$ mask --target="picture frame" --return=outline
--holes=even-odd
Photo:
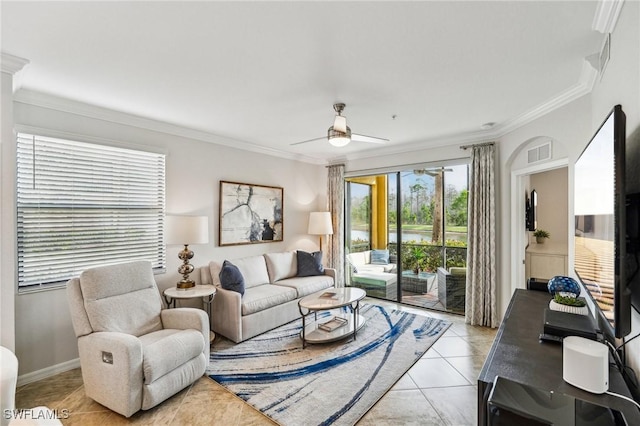
[[[283,241],[283,211],[284,189],[280,187],[225,181],[220,181],[219,204],[219,221],[218,244],[222,246],[277,242]]]

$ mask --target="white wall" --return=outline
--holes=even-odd
[[[13,82],[12,74],[4,71],[0,73],[1,79],[1,111],[0,160],[0,170],[2,178],[0,190],[1,204],[0,221],[0,251],[3,255],[7,250],[11,250],[11,239],[6,237],[13,235],[15,227],[12,222],[5,222],[4,218],[14,217],[10,204],[5,203],[5,198],[10,200],[13,196],[14,181],[12,167],[5,167],[4,160],[6,153],[12,151],[11,144],[7,142],[13,140],[13,106],[12,102]],[[0,344],[14,352],[15,349],[14,309],[15,310],[13,277],[14,266],[3,261],[0,255]]]
[[[326,167],[236,149],[106,121],[16,102],[15,107],[15,124],[47,129],[54,132],[66,132],[85,137],[119,141],[134,147],[158,149],[166,153],[166,167],[167,213],[203,215],[209,216],[210,244],[191,246],[195,253],[192,264],[197,267],[206,265],[210,260],[247,256],[264,252],[296,249],[317,250],[318,238],[307,235],[308,212],[326,208]],[[61,289],[16,295],[15,299],[16,353],[20,361],[20,376],[45,369],[77,358],[77,344],[72,329],[65,291]],[[284,242],[218,248],[218,196],[220,180],[235,181],[284,187]],[[170,245],[167,252],[168,265],[166,274],[155,276],[160,290],[173,286],[181,277],[176,271],[181,261],[176,257],[180,247]],[[5,251],[6,247],[16,247],[13,243],[5,244],[3,237],[3,256],[6,262],[15,263],[15,249]],[[12,198],[3,201],[3,207],[15,211]],[[5,158],[5,162],[15,162],[15,158]],[[191,276],[197,279],[199,274],[195,273]]]
[[[567,218],[568,216],[568,201],[569,197],[568,188],[568,167],[561,168],[534,174],[530,176],[530,188],[536,190],[538,198],[537,219],[538,228],[548,231],[551,235],[550,240],[557,243],[568,244],[569,231]],[[535,238],[531,241],[535,242]]]

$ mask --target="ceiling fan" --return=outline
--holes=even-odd
[[[450,168],[439,167],[431,168],[415,169],[407,172],[402,175],[404,177],[412,174],[417,176],[421,176],[426,175],[434,177],[438,175],[443,172],[451,172],[454,170]]]
[[[383,144],[389,141],[389,139],[375,137],[352,133],[350,128],[346,125],[346,117],[342,115],[342,113],[346,105],[343,103],[337,103],[332,106],[336,112],[336,114],[333,125],[328,129],[327,136],[320,137],[290,144],[293,146],[324,139],[327,138],[330,144],[337,147],[345,147],[351,140],[370,143]]]

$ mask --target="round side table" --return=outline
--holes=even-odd
[[[176,287],[167,288],[163,293],[166,303],[169,308],[175,308],[177,299],[202,298],[203,306],[209,317],[209,322],[210,324],[211,308],[216,291],[215,285],[197,285],[187,289],[179,289]],[[210,341],[213,341],[215,337],[215,333],[210,330]]]

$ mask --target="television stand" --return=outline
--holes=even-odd
[[[631,403],[620,398],[605,394],[593,394],[570,385],[563,380],[562,345],[540,341],[539,336],[543,331],[544,311],[551,299],[551,295],[545,292],[517,289],[512,298],[483,367],[478,378],[478,426],[487,425],[487,399],[496,377],[499,376],[543,390],[562,393],[594,404],[612,408],[623,413],[629,425],[640,425],[640,411]],[[609,373],[609,391],[631,397],[630,393],[621,374],[615,366],[611,366]]]

